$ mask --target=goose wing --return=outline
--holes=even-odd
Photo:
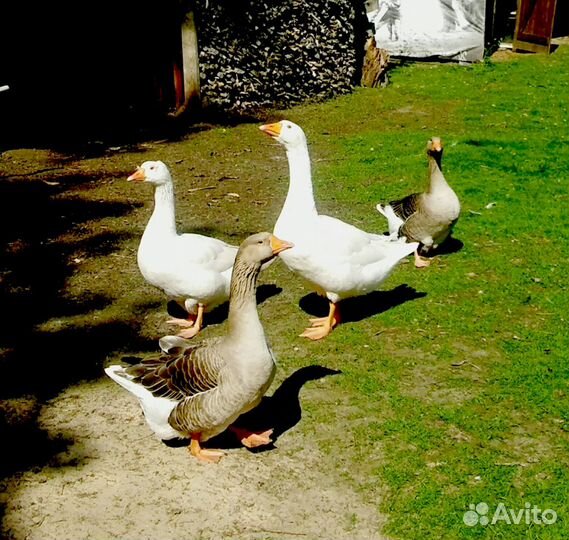
[[[368,247],[372,243],[382,243],[390,241],[388,237],[367,232],[352,225],[333,217],[319,214],[315,229],[315,238],[318,244],[318,250],[324,252],[331,252],[341,255],[348,256]]]
[[[184,263],[201,265],[215,271],[222,272],[232,267],[238,248],[220,240],[202,235],[186,233],[177,237],[177,245],[176,249]]]
[[[124,370],[132,377],[134,382],[142,385],[156,397],[162,397],[172,400],[179,401],[214,389],[219,385],[221,368],[226,364],[217,346],[218,340],[211,340],[207,343],[188,348],[180,354],[174,355],[163,355],[158,358],[147,359]]]
[[[303,238],[298,240],[297,247],[297,253],[301,260],[296,262],[298,266],[310,273],[309,279],[313,279],[319,283],[315,276],[320,275],[323,269],[333,270],[334,275],[348,275],[353,272],[355,267],[360,267],[391,258],[391,248],[395,243],[391,237],[369,233],[333,217],[319,215],[314,225],[303,233]]]
[[[396,215],[404,221],[410,218],[414,214],[416,213],[420,205],[421,193],[414,193],[407,196],[397,200],[391,201],[389,204],[393,210]]]

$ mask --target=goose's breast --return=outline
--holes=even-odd
[[[138,254],[138,265],[142,275],[149,283],[161,289],[169,296],[175,298],[195,298],[205,303],[213,298],[224,297],[227,286],[227,278],[207,266],[188,263],[184,258],[184,254],[166,248],[159,252],[150,245],[141,244]]]
[[[223,371],[219,386],[214,390],[201,394],[184,404],[179,406],[173,414],[172,426],[189,434],[199,432],[204,441],[222,432],[236,420],[239,416],[255,407],[269,387],[273,379],[275,371],[274,359],[270,356],[257,363],[254,369],[241,370],[233,368]]]
[[[441,222],[450,224],[459,218],[460,210],[460,203],[456,194],[452,191],[446,191],[435,196],[433,194],[425,199],[425,211],[431,218]]]

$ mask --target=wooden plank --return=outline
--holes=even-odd
[[[523,50],[533,52],[549,52],[551,39],[555,20],[556,6],[556,0],[518,0],[518,8],[516,22],[516,27],[514,41],[514,50]]]
[[[513,51],[517,52],[518,51],[530,52],[539,53],[543,53],[548,54],[550,51],[550,44],[545,45],[534,43],[528,41],[524,41],[514,40],[513,43]]]

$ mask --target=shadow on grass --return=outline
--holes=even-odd
[[[302,417],[302,410],[299,396],[302,388],[306,382],[341,373],[341,371],[318,365],[311,365],[299,369],[285,379],[272,395],[263,397],[261,403],[254,409],[239,417],[234,425],[255,432],[263,432],[273,428],[272,438],[272,444],[252,449],[251,452],[261,452],[273,449],[276,442],[281,435],[298,424]],[[203,445],[212,448],[228,449],[244,447],[241,443],[229,429],[208,441]],[[174,447],[188,446],[190,440],[176,440],[174,441],[163,441],[167,446]]]
[[[449,255],[458,252],[463,249],[464,245],[462,241],[458,239],[453,237],[448,237],[437,249],[425,254],[421,255],[427,258],[430,258],[442,255]]]
[[[19,113],[11,120],[7,114],[2,116],[13,129],[6,127],[0,134],[0,152],[13,148],[22,147],[46,148],[71,155],[75,158],[96,158],[124,152],[145,154],[147,150],[144,145],[149,141],[158,141],[177,142],[191,135],[211,130],[220,127],[232,127],[245,124],[258,124],[267,121],[269,113],[249,114],[239,114],[206,107],[179,118],[172,117],[163,111],[148,114],[140,113],[134,115],[124,110],[120,116],[105,120],[105,114],[85,119],[83,113],[78,117],[76,113],[71,111],[62,117],[62,108],[54,108],[57,112],[57,118],[53,118],[52,111],[46,112],[45,108],[23,118]],[[0,114],[3,106],[9,107],[7,98],[3,95],[4,101],[0,103]],[[52,127],[55,122],[59,126],[55,133]]]
[[[341,371],[318,365],[311,365],[300,368],[284,380],[280,386],[276,389],[272,396],[263,398],[259,406],[239,418],[235,424],[240,427],[244,427],[255,432],[262,432],[273,428],[271,437],[274,444],[282,434],[291,429],[299,423],[302,417],[302,410],[300,402],[300,392],[305,383],[332,375],[340,374]],[[269,448],[261,447],[252,451],[263,451]],[[237,447],[242,446],[238,441]]]
[[[204,327],[210,324],[219,324],[226,320],[228,316],[229,302],[224,302],[224,303],[204,315]],[[257,304],[261,304],[268,299],[281,293],[282,292],[282,288],[274,284],[262,284],[257,287],[256,296]],[[187,313],[175,300],[170,300],[167,305],[167,311],[170,316],[183,319],[187,318]]]
[[[0,468],[0,479],[26,469],[43,466],[72,442],[57,437],[53,439],[38,426],[37,420],[44,402],[54,397],[66,387],[85,379],[100,378],[104,359],[113,352],[133,347],[143,350],[155,350],[156,342],[139,338],[135,320],[117,321],[97,323],[93,320],[58,330],[56,318],[90,314],[107,307],[113,301],[109,295],[86,293],[76,298],[67,294],[67,281],[78,269],[78,259],[104,256],[118,250],[131,235],[125,233],[95,232],[85,223],[100,219],[127,215],[137,206],[129,201],[111,201],[82,199],[79,192],[101,179],[95,174],[71,174],[63,167],[56,167],[40,179],[33,174],[20,176],[15,164],[13,176],[0,178],[0,373],[0,439],[5,443]],[[56,330],[41,330],[46,321],[55,321]]]
[[[243,231],[238,233],[234,232],[229,232],[221,228],[209,226],[197,226],[195,227],[187,228],[180,232],[196,234],[218,238],[224,236],[228,238],[227,242],[235,246],[239,246],[246,238],[254,234],[261,232],[260,230],[253,230]]]
[[[412,287],[403,284],[390,291],[375,291],[362,296],[347,299],[340,302],[342,318],[342,322],[355,322],[380,314],[406,302],[425,297],[427,293],[418,291]],[[323,317],[328,315],[329,307],[329,303],[327,299],[314,293],[310,293],[302,298],[299,303],[300,308],[310,315],[317,317]]]

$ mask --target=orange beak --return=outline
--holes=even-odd
[[[281,130],[281,124],[279,123],[271,123],[273,124],[268,124],[260,126],[259,129],[264,132],[268,135],[275,138],[279,136],[280,136]]]
[[[294,247],[294,244],[280,239],[272,234],[270,241],[270,244],[274,254],[276,255],[285,250]]]
[[[442,151],[442,145],[441,140],[437,138],[438,139],[434,139],[432,143],[432,150],[438,152]]]
[[[140,167],[138,167],[134,173],[130,175],[127,179],[127,181],[134,181],[141,182],[145,181],[146,178],[144,170]]]

